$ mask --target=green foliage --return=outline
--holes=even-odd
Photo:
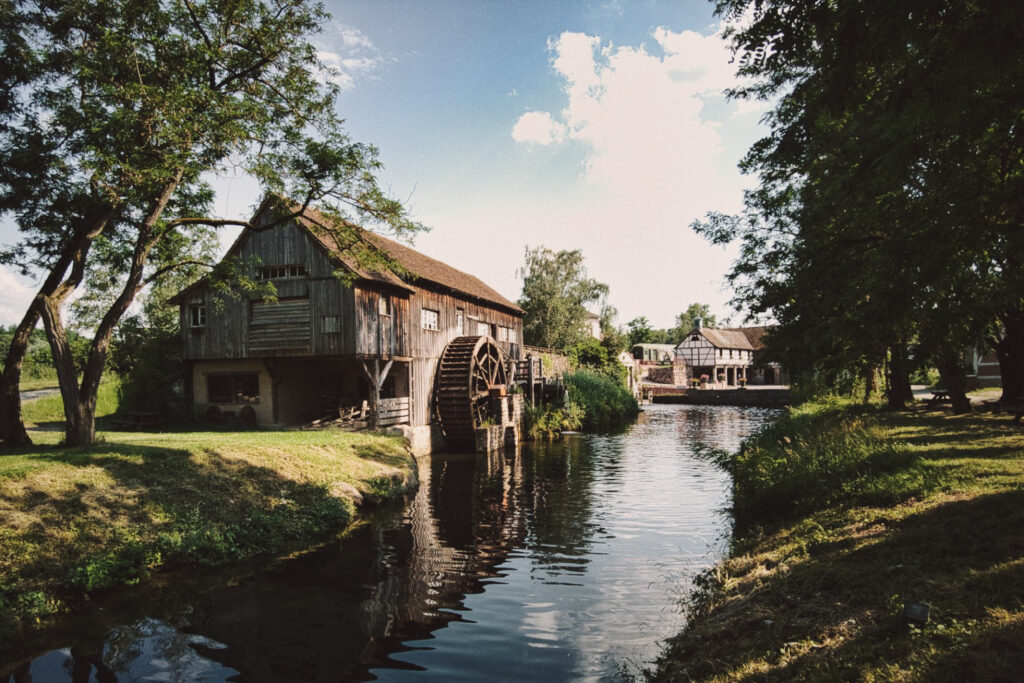
[[[584,416],[584,411],[582,407],[570,401],[565,406],[561,407],[550,405],[535,407],[527,404],[525,413],[526,429],[527,434],[533,439],[553,439],[558,437],[562,431],[573,431],[578,430],[582,427]]]
[[[601,301],[608,293],[608,286],[587,277],[582,251],[576,250],[555,252],[543,247],[532,248],[526,247],[524,267],[518,273],[523,279],[522,295],[518,302],[524,311],[524,343],[561,350],[569,348],[589,335],[584,326],[587,306]]]
[[[566,350],[572,368],[587,368],[609,376],[621,384],[626,384],[627,370],[619,361],[617,357],[618,354],[602,341],[589,337]]]
[[[119,327],[111,351],[110,364],[115,373],[121,378],[119,400],[120,405],[125,408],[158,411],[170,414],[179,413],[181,406],[181,395],[177,390],[182,380],[181,341],[176,328],[144,327],[138,317],[128,317]]]
[[[758,521],[786,519],[802,512],[856,496],[872,497],[874,502],[895,502],[907,493],[905,488],[911,481],[888,481],[883,477],[909,468],[918,461],[918,456],[905,446],[883,436],[876,429],[876,408],[846,399],[828,398],[793,409],[758,432],[735,454],[719,450],[706,450],[705,454],[730,473],[733,479],[733,508],[738,524],[749,524]],[[893,492],[878,486],[880,480],[895,485]]]
[[[669,333],[671,343],[677,344],[682,341],[684,337],[696,327],[697,319],[701,320],[702,326],[712,328],[716,326],[717,319],[715,315],[711,313],[709,304],[692,303],[684,312],[677,315],[675,321],[675,327]]]
[[[583,428],[589,431],[608,430],[623,427],[639,413],[639,407],[636,400],[622,384],[607,375],[583,368],[564,376],[568,390],[568,403],[580,406],[583,411]]]
[[[1024,269],[1017,255],[1024,252],[1023,172],[1019,134],[1024,106],[1018,75],[1024,66],[1018,28],[1024,21],[1024,6],[1014,2],[935,3],[928,0],[809,3],[784,0],[718,0],[717,11],[733,23],[726,33],[745,82],[733,95],[776,101],[775,109],[766,117],[771,133],[751,147],[740,167],[758,176],[760,186],[746,194],[746,209],[741,216],[710,215],[693,226],[715,244],[738,239],[741,251],[730,276],[738,304],[757,316],[768,314],[781,324],[768,342],[787,367],[831,380],[844,371],[856,375],[888,364],[890,405],[902,406],[907,386],[907,348],[911,343],[954,376],[964,374],[955,356],[984,337],[1002,350],[1003,379],[1024,392]]]

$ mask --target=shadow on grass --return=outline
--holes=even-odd
[[[47,469],[45,476],[10,485],[1,503],[21,520],[4,528],[0,565],[5,567],[0,601],[19,606],[27,595],[51,595],[74,601],[84,594],[138,581],[154,569],[178,566],[213,565],[301,547],[345,527],[351,519],[352,503],[332,496],[326,486],[293,481],[268,468],[225,457],[212,450],[196,455],[185,450],[112,443],[81,449],[37,449],[24,453],[28,459],[73,466]],[[23,616],[32,616],[30,608],[18,608]]]
[[[769,583],[754,588],[754,577],[732,577],[751,584],[743,596],[719,609],[673,642],[658,672],[658,678],[704,677],[729,672],[733,678],[781,680],[845,680],[862,678],[871,670],[885,679],[911,676],[916,680],[1015,680],[1024,665],[1024,630],[1019,589],[1024,578],[1024,491],[1016,490],[945,503],[882,528],[860,530],[839,542],[825,537],[784,573],[772,574]],[[911,629],[902,618],[903,600],[924,601],[932,606],[932,620],[923,628]],[[766,667],[770,673],[743,674]]]

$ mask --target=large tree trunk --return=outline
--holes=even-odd
[[[46,303],[56,297],[61,304],[81,279],[84,273],[85,258],[93,242],[101,233],[114,215],[114,208],[104,207],[95,218],[85,221],[79,227],[76,234],[63,249],[36,295],[17,330],[10,346],[0,384],[0,435],[6,448],[32,443],[21,419],[20,387],[21,370],[30,336],[44,310]],[[71,274],[67,283],[63,280],[70,266]]]
[[[865,384],[864,403],[869,403],[872,395],[878,390],[877,369],[873,366],[868,366],[865,371],[864,378]]]
[[[952,404],[953,414],[966,414],[971,412],[970,402],[966,395],[966,379],[965,372],[960,355],[952,349],[946,348],[936,356],[936,364],[939,371],[942,384],[949,394]]]
[[[116,326],[144,285],[144,270],[149,254],[164,233],[156,225],[180,181],[183,172],[179,170],[174,178],[166,184],[152,205],[138,232],[127,279],[120,294],[107,311],[96,330],[79,386],[74,373],[73,358],[60,316],[59,306],[45,306],[43,316],[58,373],[67,421],[65,433],[65,443],[70,446],[91,445],[95,440],[95,412],[98,390],[104,369],[111,337]]]
[[[910,385],[906,345],[902,343],[896,343],[890,348],[887,389],[887,405],[890,409],[901,410],[906,408],[907,401],[912,399],[913,395]]]
[[[6,357],[0,387],[0,440],[7,449],[31,444],[31,440],[26,430],[21,416],[20,385],[21,372],[30,336],[39,320],[39,309],[35,302],[30,306],[14,334]]]
[[[1024,312],[1016,312],[1003,318],[1004,329],[1002,338],[994,345],[1000,368],[1002,391],[1001,401],[1017,401],[1024,397]]]

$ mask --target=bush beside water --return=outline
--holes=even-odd
[[[731,474],[733,479],[733,511],[738,524],[764,520],[776,520],[830,503],[839,498],[872,495],[875,502],[885,502],[885,489],[878,486],[878,477],[910,467],[919,457],[904,445],[884,436],[878,428],[877,408],[850,401],[835,399],[812,403],[790,410],[775,421],[763,427],[734,454],[719,450],[705,452]],[[908,493],[892,491],[894,501]]]
[[[582,368],[574,372],[565,374],[565,379],[568,390],[568,403],[580,406],[583,411],[582,427],[588,431],[599,431],[620,428],[629,423],[639,412],[637,401],[621,383],[606,374]]]

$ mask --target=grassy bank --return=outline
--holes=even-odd
[[[1024,441],[1024,429],[1006,418],[986,415],[956,417],[940,412],[889,413],[841,402],[816,403],[794,411],[750,441],[738,455],[710,454],[733,474],[736,530],[731,556],[697,582],[700,588],[687,603],[691,627],[669,642],[653,678],[659,680],[1017,680],[1024,667]],[[909,624],[902,612],[907,600],[930,604],[930,619],[923,627]]]
[[[61,431],[33,431],[34,447],[0,457],[0,642],[29,620],[57,613],[97,591],[137,582],[152,572],[170,568],[221,564],[259,555],[280,553],[310,545],[347,527],[353,515],[353,501],[363,498],[380,499],[400,494],[415,478],[415,464],[400,438],[326,431],[185,432],[175,433],[101,432],[97,446],[71,449],[58,446]],[[25,414],[40,418],[52,417],[52,406],[27,404]]]

